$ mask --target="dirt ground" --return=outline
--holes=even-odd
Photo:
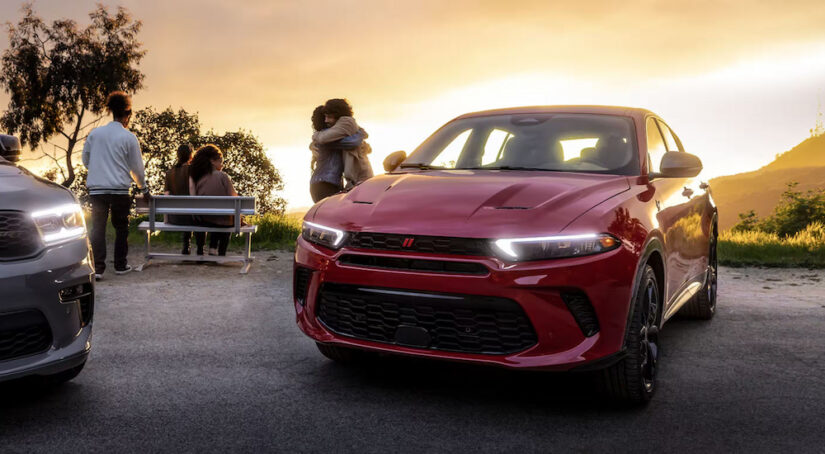
[[[144,301],[156,299],[161,295],[176,298],[186,295],[187,299],[197,300],[214,296],[217,290],[222,294],[241,296],[247,292],[263,291],[271,297],[273,278],[288,285],[284,290],[291,296],[291,286],[293,253],[285,251],[253,251],[254,261],[247,275],[240,275],[241,263],[198,263],[167,261],[154,259],[141,272],[135,271],[127,275],[118,276],[113,273],[114,267],[109,257],[104,280],[97,286],[116,292],[107,296],[117,299],[128,297]],[[143,246],[131,247],[128,263],[134,268],[145,263]],[[152,247],[153,252],[179,253],[179,251],[163,247]],[[242,251],[229,249],[227,255],[240,255]],[[118,283],[115,287],[109,288],[107,280]],[[267,284],[264,289],[257,284]]]
[[[750,307],[777,308],[785,307],[812,308],[818,307],[825,308],[825,270],[817,269],[812,270],[795,268],[732,268],[720,267],[719,292],[720,297],[727,301],[747,301]]]

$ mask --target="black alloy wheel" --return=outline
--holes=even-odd
[[[647,280],[644,292],[642,306],[643,310],[641,316],[643,320],[639,332],[639,357],[640,359],[639,368],[645,392],[651,394],[654,388],[656,375],[659,349],[658,344],[658,310],[660,298],[657,283],[654,275],[654,279]]]
[[[645,404],[652,398],[656,388],[656,375],[658,371],[658,362],[660,351],[658,336],[662,299],[656,274],[650,265],[645,265],[637,288],[624,347],[626,355],[622,360],[604,370],[603,382],[605,392],[611,399],[628,404]]]

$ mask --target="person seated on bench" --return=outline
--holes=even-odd
[[[222,153],[216,145],[208,144],[198,149],[191,163],[189,171],[190,175],[189,183],[191,195],[202,196],[238,196],[228,175],[222,171],[223,165],[223,158]],[[210,232],[209,254],[225,256],[229,240],[230,233],[217,232]],[[234,216],[195,216],[196,225],[221,228],[232,227],[234,223]],[[197,255],[203,255],[203,249],[205,241],[205,232],[195,232]]]
[[[186,196],[190,195],[189,184],[189,166],[192,159],[193,150],[191,145],[187,144],[181,144],[177,150],[177,160],[173,167],[167,171],[165,182],[165,194],[169,195]],[[191,215],[175,215],[169,214],[165,222],[170,224],[181,225],[193,225],[194,221]],[[182,255],[190,255],[190,247],[192,232],[182,232]]]

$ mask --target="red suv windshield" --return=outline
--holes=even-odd
[[[416,168],[514,170],[540,170],[635,175],[639,174],[638,156],[632,118],[619,116],[586,114],[515,114],[472,117],[451,122],[440,129],[415,150],[403,164],[401,168]]]

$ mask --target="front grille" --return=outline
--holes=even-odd
[[[325,284],[321,290],[317,312],[319,320],[331,330],[343,336],[372,341],[427,349],[469,353],[494,354],[507,354],[524,350],[537,342],[536,334],[527,316],[516,302],[503,298],[469,295],[433,293],[397,289],[369,288],[339,284]]]
[[[368,256],[364,255],[344,255],[339,260],[340,264],[385,269],[424,272],[478,275],[486,275],[490,271],[483,265],[478,263],[417,259],[401,257]]]
[[[599,323],[595,311],[586,294],[579,290],[572,291],[562,291],[561,294],[562,299],[572,314],[582,332],[586,337],[590,337],[599,332]]]
[[[0,261],[7,260],[14,260],[26,258],[34,255],[40,250],[41,246],[40,237],[35,225],[31,219],[26,213],[15,211],[0,211]]]
[[[295,298],[301,305],[305,305],[308,291],[312,276],[313,271],[310,269],[302,267],[296,267],[294,271],[293,293]]]
[[[403,251],[427,253],[435,253],[453,255],[478,256],[485,256],[490,254],[488,241],[483,239],[448,237],[408,235],[365,232],[355,232],[350,234],[347,245],[354,248],[378,250]]]
[[[52,336],[49,324],[41,312],[37,311],[24,311],[8,314],[0,314],[0,361],[8,360],[42,352],[48,349],[52,342]]]

